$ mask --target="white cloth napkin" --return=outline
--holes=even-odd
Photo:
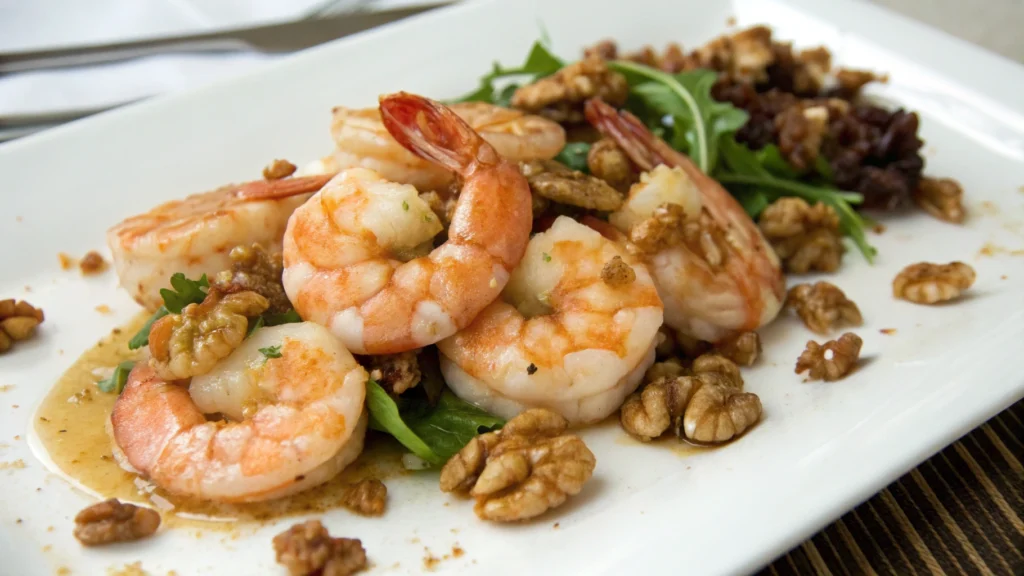
[[[322,0],[0,0],[0,51],[38,50],[73,45],[113,42],[168,35],[188,34],[225,28],[260,25],[294,19],[323,4]],[[154,95],[195,87],[211,81],[249,72],[277,57],[256,53],[227,53],[223,54],[168,54],[109,64],[19,73],[0,76],[0,115],[27,114],[85,109],[114,105]],[[423,3],[428,0],[362,0],[376,10]]]

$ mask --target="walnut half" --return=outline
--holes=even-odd
[[[569,496],[578,494],[592,474],[596,464],[595,457],[578,436],[564,433],[569,423],[561,416],[545,409],[530,409],[508,421],[501,430],[478,435],[446,463],[441,472],[440,483],[441,490],[476,497],[475,513],[482,519],[503,522],[529,519],[564,503]]]
[[[845,333],[836,340],[829,341],[822,345],[812,340],[807,342],[806,348],[797,360],[795,372],[799,374],[808,370],[808,377],[813,380],[822,379],[826,381],[834,381],[845,377],[857,364],[862,344],[862,338],[852,333]]]
[[[794,310],[808,328],[820,334],[826,334],[840,325],[859,326],[863,324],[863,318],[856,304],[847,298],[840,288],[830,283],[822,281],[814,284],[799,284],[790,289],[787,294],[786,305]]]
[[[158,529],[161,521],[160,515],[154,510],[120,502],[116,499],[110,499],[85,508],[76,515],[75,520],[74,537],[87,546],[96,546],[120,542],[134,541],[151,535]]]
[[[941,179],[922,177],[917,188],[913,193],[913,198],[916,204],[935,218],[948,222],[958,224],[963,222],[965,217],[965,211],[962,204],[963,192],[962,188],[957,181],[947,178]]]
[[[802,274],[812,271],[833,272],[839,268],[844,249],[839,228],[839,219],[833,208],[820,202],[812,206],[802,199],[794,197],[784,197],[775,201],[762,212],[758,222],[759,227],[781,260],[787,272]]]
[[[342,504],[348,509],[361,515],[374,517],[383,515],[385,508],[387,496],[387,488],[379,479],[366,479],[346,487],[342,499]]]
[[[366,553],[359,539],[331,537],[329,533],[319,520],[310,520],[296,525],[274,537],[273,544],[277,562],[285,566],[291,576],[347,576],[365,569],[367,565]]]
[[[562,68],[556,73],[519,88],[513,94],[511,105],[515,108],[539,114],[557,122],[579,123],[584,120],[583,103],[590,98],[599,98],[614,106],[620,106],[625,103],[630,88],[626,79],[621,73],[610,70],[605,62],[599,58],[588,58]]]
[[[0,300],[0,354],[10,349],[15,341],[25,340],[31,337],[37,327],[45,318],[42,310],[24,301],[18,301],[14,299]]]
[[[976,273],[972,267],[962,262],[957,261],[947,264],[938,264],[922,262],[905,267],[893,280],[893,296],[920,304],[933,304],[954,299],[973,284],[976,278]]]

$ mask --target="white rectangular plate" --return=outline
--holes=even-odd
[[[567,0],[558,2],[496,0],[460,5],[311,50],[255,74],[194,92],[158,99],[0,147],[0,297],[27,297],[48,314],[37,338],[0,357],[0,383],[16,386],[0,395],[0,461],[25,460],[27,469],[0,469],[0,573],[47,574],[64,565],[88,575],[138,560],[152,574],[277,573],[269,539],[291,520],[259,528],[238,539],[168,530],[144,542],[105,549],[83,549],[71,538],[72,517],[92,500],[50,473],[25,442],[35,406],[76,355],[138,310],[109,274],[91,280],[59,269],[56,253],[102,249],[107,227],[171,198],[254,177],[272,157],[308,161],[329,151],[329,110],[333,105],[370,106],[379,94],[400,89],[446,98],[473,88],[494,59],[518,63],[545,25],[559,54],[574,59],[583,45],[611,36],[627,49],[675,40],[691,47],[723,32],[731,15],[742,25],[765,22],[801,46],[825,43],[840,63],[890,72],[891,84],[876,88],[872,95],[921,112],[928,174],[955,177],[964,184],[970,216],[965,227],[946,225],[919,214],[885,220],[887,232],[871,238],[880,251],[873,267],[851,250],[834,281],[860,306],[865,317],[863,368],[839,383],[803,383],[792,367],[810,334],[794,318],[782,318],[764,331],[765,359],[745,377],[766,408],[764,422],[735,445],[689,457],[627,441],[616,425],[584,432],[599,462],[594,478],[572,503],[528,525],[496,526],[475,519],[469,503],[443,496],[432,473],[389,480],[390,506],[384,519],[364,519],[336,510],[323,518],[334,534],[361,538],[378,572],[420,572],[427,550],[439,557],[457,543],[467,554],[438,564],[437,571],[481,573],[737,573],[753,570],[803,539],[951,441],[1024,395],[1024,260],[1010,252],[1024,248],[1024,70],[1019,66],[868,5],[850,2],[738,0],[732,4],[691,0]],[[947,306],[921,307],[891,298],[890,282],[899,269],[912,262],[958,260],[974,265],[979,279],[968,297]],[[985,244],[1008,251],[983,258],[979,252]],[[97,315],[95,305],[108,304],[116,314]]]

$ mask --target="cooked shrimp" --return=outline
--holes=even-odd
[[[324,327],[308,322],[261,328],[207,374],[193,378],[189,388],[161,380],[147,364],[137,363],[111,413],[111,428],[115,442],[127,464],[170,492],[216,501],[258,501],[280,497],[323,483],[337,474],[361,453],[367,419],[363,412],[367,374],[346,349]],[[206,414],[220,414],[227,420],[207,421]]]
[[[290,214],[328,180],[327,175],[269,181],[257,181],[239,185],[232,185],[163,204],[144,214],[129,218],[109,230],[107,237],[120,283],[138,303],[152,311],[164,304],[159,292],[161,288],[170,288],[169,280],[173,273],[180,272],[191,278],[198,278],[203,274],[210,276],[231,267],[230,251],[234,246],[258,243],[267,248],[278,250]]]
[[[574,423],[597,422],[618,409],[624,398],[637,388],[647,368],[653,363],[655,341],[663,319],[662,304],[646,267],[627,252],[623,246],[563,215],[546,231],[533,236],[521,264],[514,271],[502,299],[488,306],[469,327],[438,343],[445,379],[457,396],[508,419],[528,408],[544,408],[555,411]]]
[[[739,204],[719,183],[703,173],[689,159],[649,132],[639,120],[627,112],[619,112],[599,100],[591,100],[586,107],[587,119],[604,135],[613,138],[639,168],[648,171],[631,189],[623,207],[608,220],[642,247],[665,306],[665,323],[691,337],[713,342],[719,341],[739,331],[751,331],[771,321],[780,310],[785,294],[785,285],[778,258],[757,227]]]
[[[444,106],[419,96],[401,93],[381,98],[382,123],[404,147],[460,175],[463,183],[445,244],[431,250],[433,238],[443,227],[413,186],[391,182],[370,169],[354,168],[343,171],[295,212],[284,235],[284,285],[288,297],[303,318],[328,326],[353,352],[361,354],[396,353],[432,344],[465,326],[500,293],[526,248],[532,220],[530,190],[515,164],[504,159],[464,121]]]
[[[445,190],[454,179],[450,167],[442,166],[414,154],[398,143],[386,130],[378,108],[364,109],[350,109],[338,107],[333,110],[332,133],[338,148],[333,154],[305,168],[305,173],[336,173],[340,170],[353,167],[370,168],[388,180],[414,186],[422,192]],[[468,102],[450,105],[450,109],[463,119],[502,156],[513,162],[554,158],[565,146],[565,131],[559,124],[538,116],[481,102]]]

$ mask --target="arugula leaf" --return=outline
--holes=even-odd
[[[367,383],[367,401],[370,414],[370,428],[392,435],[415,455],[433,465],[442,465],[479,433],[499,427],[504,424],[503,420],[461,400],[446,389],[434,407],[425,400],[400,398],[397,402],[381,386],[371,379]]]
[[[250,320],[245,338],[247,339],[252,336],[254,332],[265,325],[265,321],[263,317],[259,316],[254,320]]]
[[[153,324],[159,319],[169,314],[169,312],[165,306],[161,306],[147,321],[143,326],[129,341],[128,345],[129,349],[134,350],[148,345],[150,332]]]
[[[171,312],[177,314],[187,305],[193,303],[201,303],[205,298],[210,284],[205,274],[197,281],[190,280],[182,273],[174,273],[170,280],[173,290],[164,288],[159,291],[164,301],[164,306]]]
[[[769,144],[754,153],[759,163],[769,172],[779,177],[794,180],[799,178],[800,174],[791,164],[782,157],[781,152],[777,146],[773,144]]]
[[[504,68],[498,62],[493,63],[492,71],[481,78],[479,87],[470,93],[451,101],[451,103],[477,101],[506,105],[515,89],[510,86],[496,93],[496,81],[505,78],[521,76],[527,76],[531,82],[552,74],[564,66],[563,62],[551,52],[542,41],[538,41],[533,44],[523,65],[513,68]]]
[[[554,159],[570,168],[581,172],[588,173],[587,156],[592,145],[585,142],[571,142],[566,144],[562,150]]]
[[[114,370],[110,377],[99,381],[96,384],[101,391],[107,393],[115,393],[120,394],[126,383],[129,374],[133,368],[136,362],[130,360],[121,362]]]

